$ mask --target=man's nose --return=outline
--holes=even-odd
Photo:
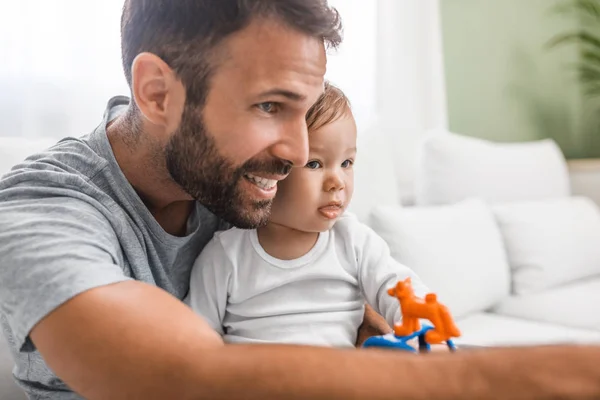
[[[280,136],[280,140],[272,147],[272,152],[275,157],[289,162],[294,166],[303,166],[307,163],[309,150],[308,135],[307,125],[304,119],[300,122],[296,121],[288,124],[282,125]]]

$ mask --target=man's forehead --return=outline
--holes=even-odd
[[[277,79],[277,74],[297,74],[318,79],[320,85],[326,70],[326,51],[322,41],[279,23],[275,23],[268,20],[258,20],[242,30],[232,35],[223,42],[221,50],[223,54],[221,66],[226,69],[236,69],[245,74],[257,78],[263,76],[272,76]]]

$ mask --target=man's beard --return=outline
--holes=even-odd
[[[203,121],[201,108],[185,105],[180,126],[172,136],[165,149],[166,166],[173,180],[191,196],[216,215],[235,226],[244,229],[252,229],[266,224],[270,215],[272,200],[253,200],[245,198],[240,186],[241,182],[248,173],[256,175],[266,174],[287,175],[292,167],[289,163],[279,159],[250,159],[238,168],[218,152],[214,137],[207,131]]]

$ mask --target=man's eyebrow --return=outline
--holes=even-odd
[[[259,96],[261,98],[272,96],[281,96],[289,99],[293,101],[304,101],[306,98],[306,96],[287,90],[285,89],[276,88],[260,93]]]

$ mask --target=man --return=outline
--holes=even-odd
[[[200,399],[237,398],[338,399],[537,398],[591,398],[600,394],[599,348],[568,347],[478,351],[416,357],[390,352],[337,350],[290,346],[225,346],[218,336],[180,301],[186,294],[192,261],[214,232],[229,224],[249,228],[266,222],[277,181],[285,178],[291,167],[305,164],[308,150],[305,113],[322,91],[326,62],[325,47],[339,44],[339,17],[321,0],[127,0],[122,19],[123,61],[133,100],[111,99],[102,124],[83,140],[68,139],[14,169],[0,182],[0,298],[2,325],[17,360],[15,376],[33,399]]]

